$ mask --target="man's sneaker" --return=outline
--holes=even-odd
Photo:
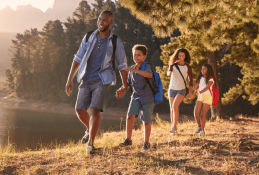
[[[205,131],[203,130],[200,131],[200,136],[205,136]]]
[[[145,142],[143,145],[142,150],[144,150],[145,151],[150,149],[150,143]]]
[[[132,139],[131,142],[128,138],[123,142],[118,145],[122,147],[127,147],[132,145]]]
[[[196,134],[200,133],[201,129],[201,128],[202,127],[198,126],[195,132],[195,134]]]
[[[173,127],[172,127],[170,131],[170,133],[177,133],[177,128]]]
[[[93,154],[95,150],[94,146],[89,145],[87,146],[86,147],[86,153],[89,154]]]
[[[81,141],[82,145],[83,144],[88,142],[89,138],[89,133],[86,129],[85,134],[82,138]]]

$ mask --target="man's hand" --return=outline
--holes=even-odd
[[[122,95],[123,97],[126,92],[128,87],[125,87],[123,86],[117,90],[115,95],[118,99],[122,97]]]
[[[72,93],[73,86],[73,82],[72,81],[68,81],[66,85],[66,90],[65,90],[68,96],[70,96],[71,91]]]

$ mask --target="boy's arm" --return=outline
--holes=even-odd
[[[146,72],[148,71],[143,71],[136,69],[128,67],[127,69],[126,67],[126,71],[129,71],[134,72],[143,76],[147,78],[152,78],[153,77],[152,73]]]

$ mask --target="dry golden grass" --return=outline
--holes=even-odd
[[[157,124],[152,125],[151,144],[151,150],[146,152],[142,152],[141,148],[143,141],[143,128],[133,131],[133,144],[132,148],[122,149],[117,145],[125,139],[125,131],[104,133],[96,139],[95,145],[97,149],[96,153],[88,156],[85,152],[85,145],[71,142],[65,145],[51,144],[48,148],[42,147],[37,151],[15,152],[11,145],[5,148],[0,150],[0,174],[47,174],[130,174],[197,174],[201,175],[206,174],[226,174],[230,175],[241,174],[259,174],[259,118],[252,118],[239,116],[229,120],[220,120],[206,123],[206,136],[201,138],[197,135],[192,135],[197,125],[191,121],[186,121],[178,125],[178,130],[179,134],[175,136],[169,135],[170,124],[157,118]]]

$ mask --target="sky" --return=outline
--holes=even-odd
[[[0,0],[0,10],[1,10],[7,6],[8,5],[14,10],[16,10],[18,5],[27,5],[31,4],[32,6],[40,9],[44,12],[49,8],[52,8],[54,3],[54,0]]]

